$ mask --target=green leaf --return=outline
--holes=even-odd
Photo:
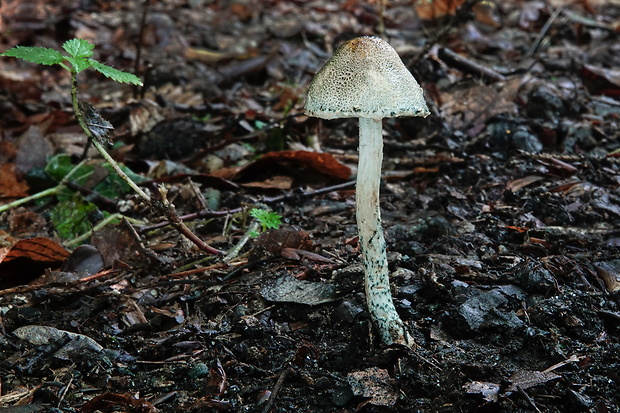
[[[57,51],[49,48],[37,47],[27,47],[17,46],[6,51],[0,55],[1,56],[15,57],[34,63],[46,65],[51,65],[63,63],[64,56]]]
[[[91,67],[90,59],[88,59],[81,57],[76,57],[66,56],[65,59],[70,62],[74,69],[76,74],[81,72],[82,71]]]
[[[92,226],[90,219],[100,214],[97,207],[93,204],[85,201],[79,193],[75,193],[68,199],[62,200],[54,207],[50,213],[50,218],[60,238],[65,239],[71,238],[84,233],[90,230]]]
[[[59,182],[70,172],[76,167],[72,162],[70,156],[66,154],[58,154],[50,157],[44,171],[54,179]],[[73,173],[71,177],[71,180],[79,184],[83,184],[89,176],[93,173],[94,169],[92,165],[84,164]]]
[[[279,228],[281,224],[281,215],[274,212],[263,209],[254,208],[250,211],[250,215],[258,220],[262,227],[263,232],[270,228],[275,229]]]
[[[62,47],[71,56],[77,58],[88,58],[92,57],[95,45],[86,40],[82,39],[75,39],[75,38],[65,42]]]
[[[88,59],[93,68],[101,73],[105,76],[115,81],[123,83],[128,83],[141,86],[143,85],[140,79],[136,76],[130,73],[124,72],[111,67],[92,59]]]
[[[117,174],[109,164],[106,163],[101,166],[109,172],[108,176],[94,187],[93,190],[99,194],[107,198],[114,199],[118,198],[123,194],[131,191],[131,187]],[[137,183],[147,180],[142,176],[135,173],[125,165],[119,164],[119,166],[127,176]]]

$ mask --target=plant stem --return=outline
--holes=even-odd
[[[130,177],[126,175],[115,161],[93,135],[85,121],[83,112],[80,107],[77,95],[77,75],[74,70],[71,71],[72,79],[71,93],[73,109],[77,120],[80,126],[92,144],[119,176],[125,182],[150,206],[166,217],[170,221],[174,227],[186,237],[200,249],[211,254],[221,255],[223,252],[212,247],[203,241],[186,226],[179,217],[173,204],[165,200],[162,202],[155,201],[134,182]]]
[[[109,216],[100,222],[89,231],[75,238],[64,243],[67,247],[71,247],[79,245],[94,234],[97,231],[103,228],[115,220],[120,220],[123,218],[123,215],[119,213],[114,213]],[[138,220],[128,217],[124,217],[126,219],[129,221],[133,221],[134,224],[140,224],[142,223]]]
[[[60,192],[60,191],[65,185],[69,180],[72,175],[84,164],[84,160],[77,165],[63,178],[59,184],[54,187],[47,189],[37,193],[30,196],[19,199],[7,204],[0,206],[0,212],[3,212],[26,203],[48,196],[54,195]]]
[[[384,344],[399,344],[411,347],[413,340],[408,333],[394,306],[389,281],[389,272],[386,249],[386,245],[381,224],[379,194],[383,153],[382,125],[380,120],[360,118],[359,162],[356,189],[356,216],[365,275],[365,289],[367,304],[372,319],[378,328],[379,334]]]
[[[62,186],[63,185],[57,185],[56,187],[50,188],[27,197],[22,198],[6,204],[0,206],[0,213],[19,206],[28,202],[58,193]]]
[[[252,232],[257,232],[260,228],[260,223],[255,219],[246,230],[244,235],[236,245],[228,251],[228,253],[223,259],[224,262],[228,263],[237,257],[237,256],[243,247],[252,237]]]
[[[72,104],[76,119],[81,128],[87,136],[89,140],[101,155],[110,165],[119,176],[125,182],[146,202],[150,204],[151,200],[150,196],[147,194],[125,174],[116,162],[94,137],[84,119],[84,115],[79,105],[77,94],[77,74],[72,70],[72,83],[71,90]]]

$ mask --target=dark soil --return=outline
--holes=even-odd
[[[251,239],[229,263],[200,251],[130,193],[111,199],[77,188],[100,212],[120,212],[135,220],[99,228],[68,258],[53,264],[25,259],[0,262],[0,403],[5,412],[136,412],[213,411],[252,412],[620,412],[620,167],[614,153],[620,146],[619,5],[616,1],[468,3],[443,17],[439,7],[453,2],[434,0],[435,19],[410,1],[386,1],[385,34],[424,88],[432,115],[425,119],[385,119],[385,161],[381,201],[396,307],[417,342],[413,349],[381,345],[365,308],[363,276],[356,236],[353,180],[337,172],[342,163],[356,170],[357,120],[322,121],[302,115],[307,85],[337,45],[354,36],[375,34],[380,21],[376,1],[153,1],[142,25],[142,3],[4,1],[2,50],[18,44],[57,48],[70,37],[85,38],[95,42],[98,60],[131,72],[139,53],[135,46],[142,30],[139,72],[146,86],[137,92],[88,71],[81,76],[81,97],[90,101],[115,125],[113,156],[147,178],[141,186],[156,195],[161,183],[190,228],[210,245],[227,252],[240,242],[250,220],[241,210],[260,204],[282,215],[282,226]],[[51,155],[64,152],[77,159],[85,147],[70,111],[69,78],[61,69],[0,58],[0,161],[6,185],[10,169],[31,194],[51,185],[35,176]],[[75,250],[52,223],[55,199],[25,204],[0,215],[1,258],[17,240],[41,237]],[[301,160],[300,150],[333,154],[340,164],[319,167],[318,154]],[[19,199],[0,184],[3,203]]]

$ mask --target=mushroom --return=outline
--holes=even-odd
[[[383,153],[382,118],[389,117],[414,116],[425,117],[429,115],[422,89],[405,66],[397,53],[388,43],[377,37],[360,37],[348,41],[339,47],[310,83],[305,108],[305,114],[325,119],[357,117],[359,121],[359,162],[356,185],[356,217],[365,275],[365,290],[367,305],[382,342],[387,345],[399,344],[411,347],[413,342],[394,306],[390,288],[386,246],[381,223],[379,193]]]

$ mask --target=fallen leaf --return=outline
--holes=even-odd
[[[522,370],[512,375],[509,380],[511,384],[506,391],[509,392],[516,391],[519,386],[522,389],[526,389],[547,383],[547,382],[562,377],[550,371],[534,371]]]
[[[282,176],[278,175],[268,179],[262,180],[264,181],[249,182],[241,184],[244,187],[254,188],[273,189],[279,189],[286,190],[291,189],[293,182],[293,178],[286,176]]]
[[[43,275],[46,269],[58,269],[69,255],[69,252],[58,244],[51,240],[43,237],[37,237],[19,241],[4,255],[0,255],[0,289],[3,289],[20,285],[24,285],[29,283]]]
[[[620,70],[590,65],[583,65],[581,74],[584,80],[584,83],[590,92],[590,93],[610,96],[612,97],[616,97],[620,96]]]
[[[495,383],[489,382],[474,381],[473,382],[466,383],[463,387],[468,394],[478,394],[482,395],[485,401],[492,402],[496,402],[498,399],[500,389],[500,385]]]
[[[63,262],[69,255],[69,252],[57,243],[56,242],[44,237],[33,237],[35,238],[26,239],[18,241],[3,258],[1,256],[0,259],[1,263],[4,264],[19,258],[23,258],[42,263],[51,263],[55,264]]]
[[[14,164],[3,164],[0,168],[0,196],[4,198],[22,198],[28,196],[29,185],[16,177]]]
[[[598,275],[604,282],[606,287],[609,292],[613,292],[620,291],[620,260],[611,260],[613,261],[599,262],[594,263],[594,266]]]
[[[441,110],[449,124],[456,130],[463,130],[471,136],[483,128],[488,120],[499,114],[516,114],[516,106],[512,99],[511,92],[508,88],[499,92],[495,89],[486,85],[477,85],[475,86],[459,89],[455,89],[441,93],[441,98],[443,102]]]
[[[424,20],[435,20],[444,17],[454,15],[459,7],[465,3],[465,0],[417,0],[415,4],[415,10],[419,17]]]
[[[544,179],[545,178],[541,176],[532,175],[521,178],[510,181],[507,185],[507,189],[514,193],[518,191],[527,186]]]
[[[101,352],[104,348],[91,338],[84,335],[58,329],[49,326],[30,325],[21,327],[13,331],[13,334],[19,338],[28,342],[36,346],[46,345],[54,342],[58,342],[64,338],[69,341],[57,351],[53,356],[66,360],[71,360],[71,353],[83,353],[85,350],[97,352]]]
[[[383,406],[393,406],[396,402],[398,398],[398,393],[392,387],[389,382],[390,378],[387,370],[376,367],[372,367],[365,370],[353,372],[347,375],[347,380],[352,389],[354,395],[371,398],[370,403],[374,405]]]
[[[350,168],[336,160],[331,154],[319,152],[301,151],[288,151],[270,152],[245,167],[238,173],[238,177],[254,176],[258,173],[262,173],[271,169],[275,166],[291,166],[296,169],[301,168],[321,173],[341,179],[347,179],[351,177],[351,172]]]
[[[332,285],[320,282],[314,282],[297,279],[291,276],[286,275],[270,281],[265,284],[261,289],[261,296],[267,300],[277,302],[292,302],[300,304],[315,305],[333,301],[337,299],[336,288]]]
[[[81,413],[90,413],[98,411],[111,411],[109,407],[129,406],[129,409],[113,410],[116,411],[138,411],[144,413],[157,413],[160,411],[148,401],[142,398],[136,398],[130,393],[125,394],[105,393],[95,397],[85,404],[84,404],[80,410]]]

